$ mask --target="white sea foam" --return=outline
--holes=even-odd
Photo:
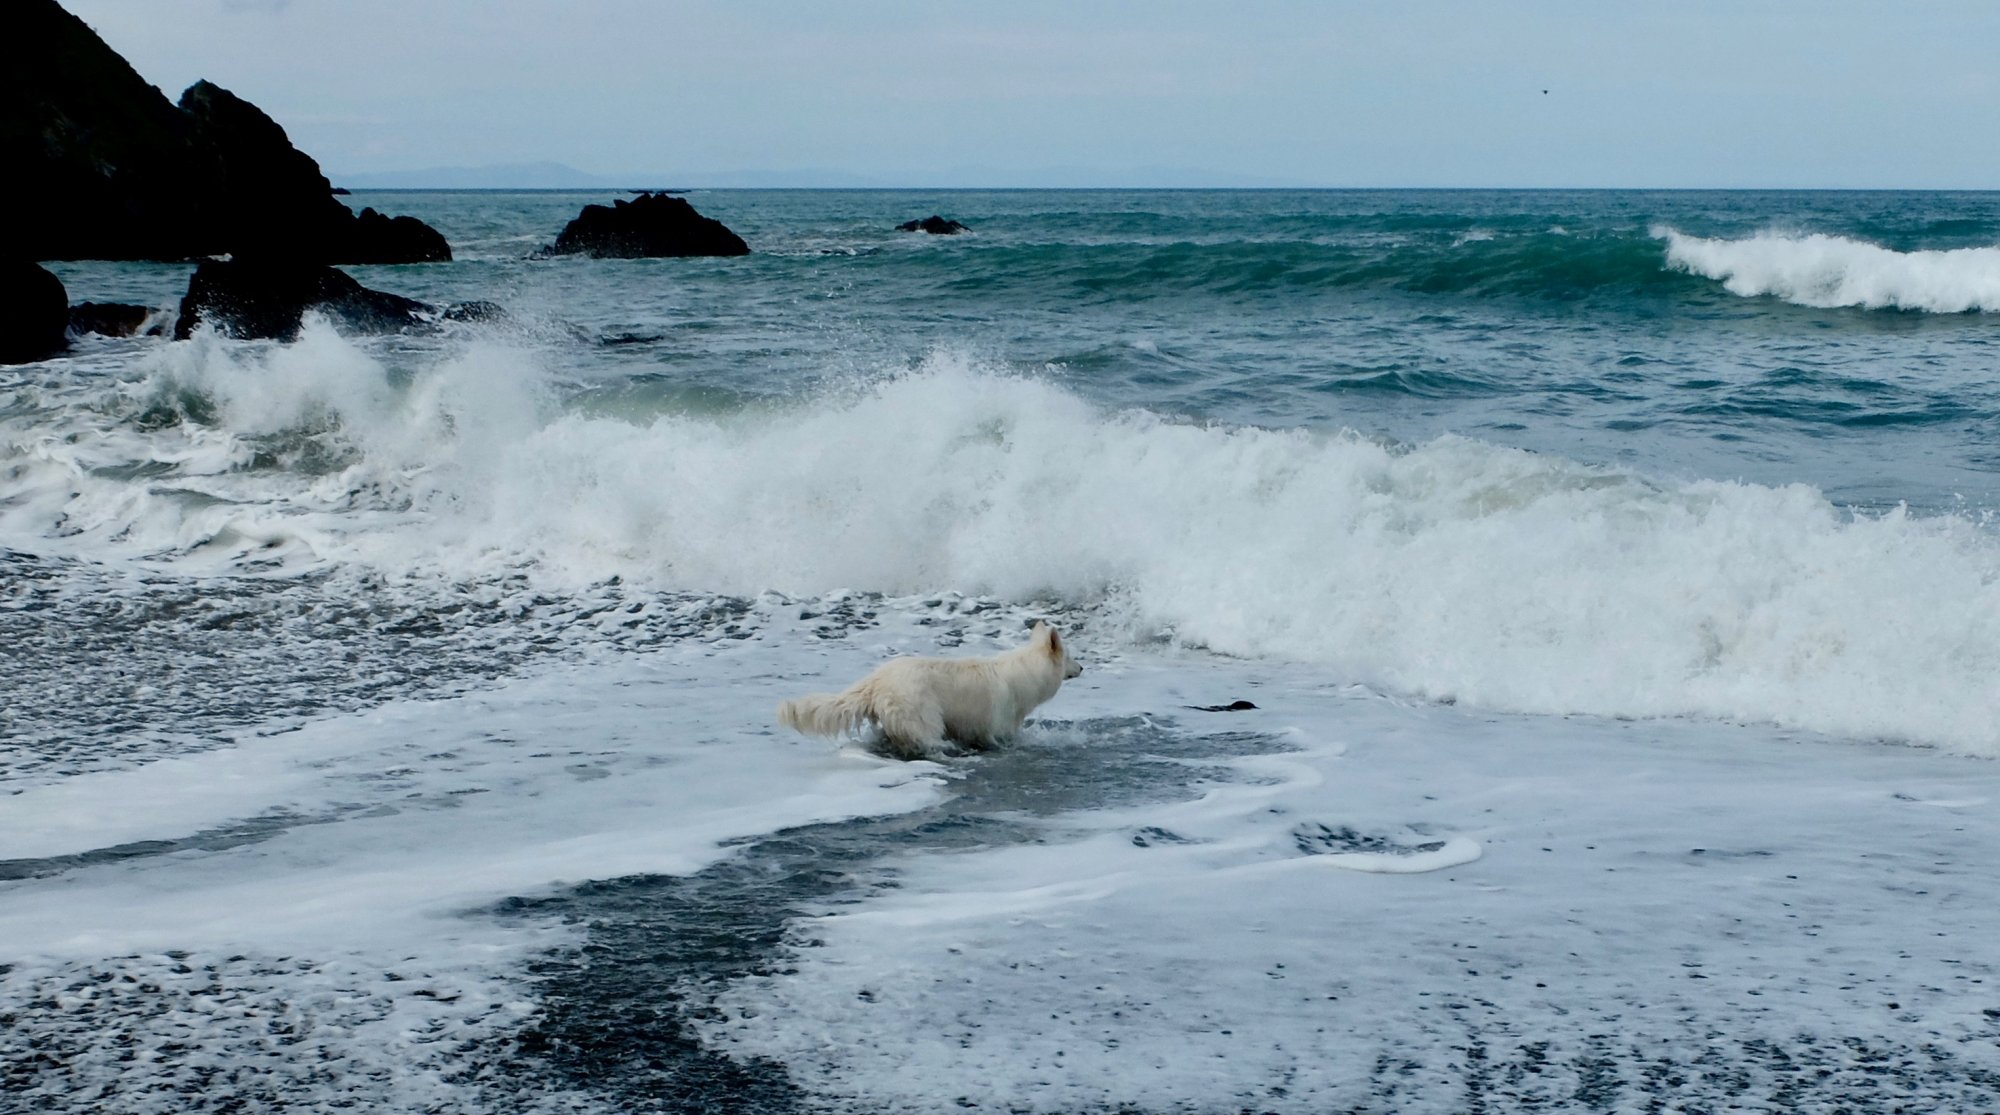
[[[244,734],[217,750],[20,789],[0,808],[0,861],[29,871],[0,880],[0,1051],[22,1110],[187,1112],[190,1089],[212,1087],[274,1107],[352,1106],[378,1111],[491,1111],[501,1106],[481,1094],[510,1038],[534,1014],[533,990],[519,969],[528,957],[574,940],[578,927],[491,913],[501,899],[557,891],[563,882],[649,873],[688,874],[729,855],[732,842],[793,825],[921,808],[942,796],[935,768],[787,741],[744,707],[769,708],[815,651],[794,643],[713,661],[714,648],[690,645],[514,679],[506,688],[452,699],[399,702],[273,735]],[[551,1089],[548,1110],[607,1110]],[[510,1098],[505,1110],[544,1110]]]
[[[1101,606],[1101,631],[1141,640],[1161,634],[1226,654],[1317,663],[1333,677],[1429,698],[1522,712],[1727,718],[2000,753],[2000,545],[1987,525],[1969,518],[1844,514],[1811,488],[1707,482],[1670,484],[1452,436],[1402,449],[1350,434],[1196,425],[1142,412],[1104,413],[1048,379],[1004,374],[949,354],[872,385],[724,416],[676,414],[634,421],[558,411],[521,352],[466,350],[388,391],[380,366],[328,331],[312,331],[292,348],[173,347],[154,380],[200,388],[221,411],[215,427],[190,423],[123,452],[176,462],[170,475],[135,481],[92,474],[60,437],[23,455],[0,526],[98,554],[148,551],[193,560],[287,559],[466,577],[524,570],[560,588],[621,576],[629,584],[742,594],[867,589],[896,595],[951,590]],[[322,428],[344,465],[316,474],[240,467],[255,441],[286,428]]]
[[[1309,671],[1224,662],[1201,672],[1133,657],[1057,700],[1065,717],[1170,706],[1189,683],[1231,693],[1254,681],[1264,709],[1223,718],[1231,731],[1287,733],[1295,751],[1235,760],[1240,776],[1185,800],[1062,816],[1050,827],[1063,838],[962,852],[901,854],[884,865],[898,885],[861,903],[827,903],[797,925],[783,975],[738,979],[700,1026],[706,1039],[740,1057],[773,1057],[835,1111],[933,1112],[959,1098],[1008,1111],[1187,1110],[1459,1112],[1493,1088],[1503,1110],[1613,1108],[1722,1088],[1746,1104],[1871,1093],[1884,1083],[1915,1106],[1960,1107],[1950,1078],[1855,1081],[1849,1049],[1943,1039],[1984,1072],[1991,1050],[1985,915],[1996,903],[1981,877],[2000,831],[1989,815],[1942,827],[1916,799],[1943,787],[1993,788],[1994,765],[1868,747],[1825,747],[1808,767],[1752,759],[1787,745],[1767,730],[1712,725],[1500,717],[1313,690]],[[1421,829],[1440,845],[1427,873],[1363,874],[1294,841],[1302,822],[1374,836]],[[1746,1048],[1757,1062],[1727,1084],[1661,1080],[1659,1064],[1743,1063]],[[1773,1045],[1788,1052],[1774,1073],[1761,1060]],[[1184,730],[1223,725],[1194,713]]]
[[[1769,759],[1795,743],[1762,728],[1496,716],[1328,686],[1318,668],[1082,644],[1092,664],[1007,753],[937,766],[888,762],[773,732],[765,713],[777,697],[863,670],[889,649],[928,650],[940,629],[888,613],[863,637],[818,641],[771,620],[755,638],[719,647],[682,643],[553,669],[449,700],[404,701],[130,772],[87,774],[11,796],[0,814],[0,855],[58,856],[272,820],[261,840],[134,849],[0,884],[0,1046],[35,1109],[181,1112],[189,1090],[291,1105],[427,1111],[630,1110],[617,1085],[641,1060],[547,1097],[561,1072],[501,1073],[525,1026],[543,1031],[570,1003],[538,995],[526,962],[599,929],[546,910],[498,916],[500,898],[569,893],[563,882],[694,871],[725,856],[734,841],[813,821],[893,814],[937,805],[959,779],[992,787],[1003,761],[1056,812],[990,815],[1011,793],[961,811],[1031,836],[976,845],[895,835],[822,862],[846,884],[797,896],[787,952],[692,987],[617,931],[655,916],[642,905],[611,913],[589,963],[623,973],[636,1001],[679,1011],[708,1049],[776,1059],[817,1110],[928,1113],[958,1099],[1036,1113],[1101,1109],[1319,1111],[1369,1107],[1444,1114],[1517,1067],[1503,1094],[1555,1111],[1582,1089],[1781,1105],[1796,1091],[1984,1111],[1993,1066],[1990,937],[2000,898],[1988,883],[2000,819],[1961,803],[2000,796],[2000,767],[1899,749],[1821,745],[1805,765]],[[1067,750],[1093,774],[1115,764],[1118,725],[1144,715],[1123,759],[1215,732],[1155,793],[1118,804],[1043,779]],[[1343,848],[1391,848],[1404,873],[1365,873]],[[791,901],[746,924],[725,901],[715,930],[776,929]],[[1181,709],[1243,692],[1265,707],[1220,716]],[[1745,1067],[1662,1085],[1660,1063]],[[795,834],[782,841],[810,856],[825,835]],[[786,885],[759,871],[747,888]],[[1300,834],[1338,833],[1323,849]]]
[[[1900,252],[1854,239],[1823,234],[1764,233],[1741,239],[1701,238],[1660,226],[1653,234],[1666,241],[1669,267],[1721,281],[1733,293],[1747,297],[1768,295],[1805,306],[1883,308],[1949,313],[2000,310],[2000,247]]]
[[[85,774],[15,793],[0,820],[0,859],[43,859],[218,830],[261,816],[277,834],[223,854],[169,857],[180,886],[136,900],[131,880],[159,867],[158,859],[106,863],[57,885],[17,884],[0,910],[0,936],[13,956],[62,958],[125,950],[239,946],[326,951],[412,948],[428,940],[434,956],[481,950],[506,933],[467,928],[463,941],[445,932],[441,919],[473,906],[569,880],[653,872],[686,874],[722,857],[728,841],[794,824],[920,807],[938,796],[931,766],[843,756],[829,748],[780,745],[763,716],[744,717],[745,683],[709,684],[719,680],[693,652],[683,657],[649,656],[534,676],[499,692],[439,701],[410,701],[131,770]],[[785,694],[764,665],[760,709]]]
[[[1349,870],[1379,874],[1417,874],[1463,866],[1480,858],[1484,851],[1477,842],[1466,838],[1456,837],[1416,851],[1380,852],[1350,852],[1327,855],[1323,860],[1331,865]]]

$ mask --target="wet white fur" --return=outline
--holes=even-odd
[[[883,664],[853,686],[838,694],[815,694],[782,702],[776,710],[779,722],[805,734],[830,737],[859,732],[872,723],[879,732],[884,751],[904,759],[935,758],[948,753],[947,742],[978,750],[1015,736],[1029,712],[1054,696],[1064,680],[1078,676],[1083,669],[1069,654],[1057,629],[1038,621],[1027,645],[988,658],[953,658],[900,657]]]

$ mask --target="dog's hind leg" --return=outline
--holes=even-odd
[[[940,710],[933,707],[914,708],[894,706],[875,709],[875,720],[884,738],[885,747],[899,759],[935,759],[950,754],[946,744],[944,719]]]

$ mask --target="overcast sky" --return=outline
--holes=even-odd
[[[204,76],[262,106],[332,175],[550,160],[597,174],[688,180],[739,170],[799,172],[892,185],[1300,184],[1337,186],[2000,187],[2000,1],[1974,0],[1223,0],[1217,2],[1049,0],[828,0],[62,0],[170,97]]]

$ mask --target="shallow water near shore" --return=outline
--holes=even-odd
[[[405,194],[356,200],[426,218],[454,241],[458,263],[353,270],[367,284],[431,300],[502,302],[510,320],[405,337],[350,337],[316,323],[295,343],[87,339],[67,358],[0,370],[0,1111],[186,1111],[329,1106],[427,1111],[1236,1112],[1661,1111],[1744,1105],[1811,1112],[2000,1108],[2000,992],[1988,940],[2000,838],[2000,541],[1995,538],[1993,266],[2000,194],[713,192],[690,198],[751,241],[744,260],[527,261],[592,194]],[[892,654],[987,654],[1016,645],[1038,617],[1061,625],[1086,669],[999,752],[910,765],[775,727],[778,700],[847,684]],[[62,263],[73,298],[171,303],[186,267]],[[934,210],[972,226],[959,238],[892,231]]]
[[[475,695],[401,702],[226,749],[58,782],[10,797],[6,839],[41,855],[6,863],[10,1074],[22,1111],[57,1101],[125,1110],[186,1110],[215,1079],[255,1103],[295,1103],[335,1094],[383,1106],[471,1110],[1022,1110],[1598,1110],[1755,1100],[1807,1110],[1884,1110],[1913,1101],[1976,1110],[2000,1100],[1991,1062],[2000,1031],[2000,983],[1983,930],[2000,911],[1986,885],[2000,779],[1990,762],[1727,726],[1487,715],[1405,701],[1287,671],[1142,653],[1099,662],[1012,748],[951,764],[902,764],[780,736],[733,709],[765,707],[818,667],[859,669],[877,645],[921,645],[924,627],[901,624],[803,651],[772,633],[727,646],[554,667]],[[1240,692],[1259,710],[1208,714],[1184,706]]]

